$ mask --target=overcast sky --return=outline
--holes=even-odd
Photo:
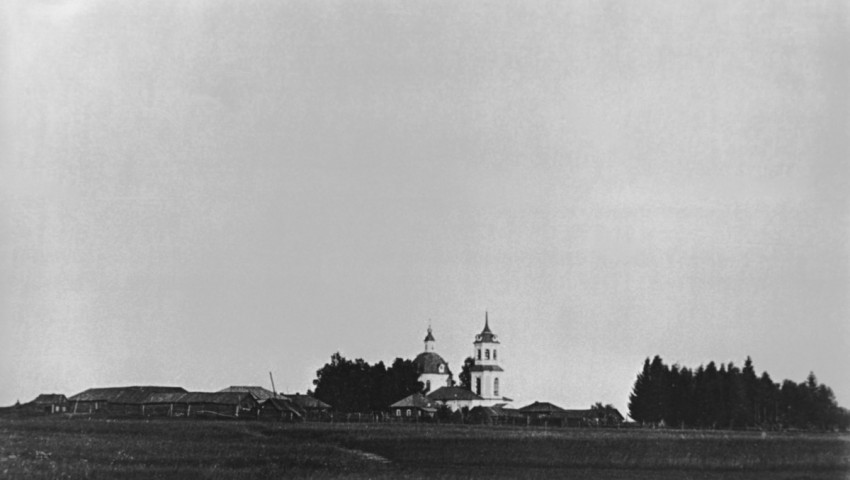
[[[850,16],[847,2],[639,2],[163,1],[9,1],[2,8],[0,77],[0,406],[48,392],[73,394],[90,387],[156,383],[208,391],[241,384],[267,385],[270,369],[280,390],[304,392],[333,352],[374,362],[419,354],[430,318],[439,351],[458,373],[488,310],[506,372],[503,391],[519,406],[538,400],[584,409],[594,402],[612,403],[624,412],[634,379],[648,355],[692,367],[710,361],[742,363],[750,354],[758,371],[801,382],[811,370],[850,408],[850,98]]]

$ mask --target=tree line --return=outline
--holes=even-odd
[[[424,385],[418,381],[419,374],[413,361],[397,357],[388,369],[382,361],[372,365],[362,359],[348,360],[338,352],[331,356],[331,361],[316,372],[314,397],[333,406],[335,410],[344,413],[384,411],[389,405],[414,393],[423,391]]]
[[[847,430],[850,426],[850,412],[837,404],[833,392],[828,386],[818,383],[814,373],[810,373],[805,381],[798,384],[790,380],[775,384],[767,372],[757,375],[749,356],[741,369],[732,363],[716,365],[713,361],[694,370],[677,365],[667,366],[658,355],[651,360],[647,358],[635,381],[629,400],[629,414],[636,423],[694,428],[739,428],[756,427],[765,428],[836,429]]]

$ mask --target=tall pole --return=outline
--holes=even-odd
[[[276,399],[277,395],[274,383],[273,376],[271,371],[269,371],[269,373],[271,381],[273,394]]]

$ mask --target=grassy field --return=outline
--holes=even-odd
[[[481,478],[674,479],[850,479],[850,435],[769,433],[553,429],[442,425],[308,424],[289,425],[244,421],[66,419],[58,416],[27,419],[0,418],[0,478],[201,478],[224,479],[267,478]]]

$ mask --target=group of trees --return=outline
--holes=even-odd
[[[775,384],[766,371],[757,377],[751,358],[747,358],[742,369],[731,363],[719,367],[713,362],[693,370],[678,365],[666,366],[658,355],[652,360],[646,359],[642,371],[638,374],[630,396],[629,411],[631,418],[640,423],[700,428],[741,428],[745,427],[843,429],[850,428],[850,412],[838,406],[832,391],[828,386],[818,383],[814,374],[810,373],[806,381],[798,384],[790,380]]]
[[[313,382],[316,391],[312,392],[316,398],[333,406],[335,410],[346,413],[383,411],[391,404],[414,393],[423,391],[424,385],[418,381],[419,374],[414,363],[398,357],[388,369],[381,361],[373,366],[361,359],[351,360],[347,359],[337,352],[331,358],[330,362],[317,371],[317,377]]]

